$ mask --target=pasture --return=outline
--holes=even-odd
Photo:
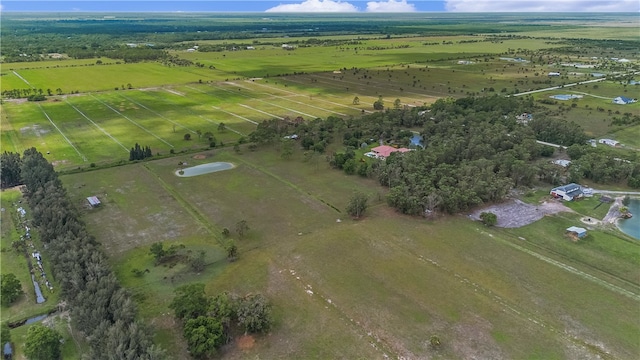
[[[265,293],[274,301],[276,328],[249,348],[227,347],[223,351],[228,358],[264,357],[275,358],[289,357],[326,358],[346,356],[375,358],[431,356],[445,358],[472,356],[518,358],[551,358],[601,356],[627,359],[637,352],[637,280],[637,244],[619,242],[613,250],[603,250],[600,245],[616,238],[594,230],[592,245],[568,243],[541,224],[522,229],[529,242],[523,242],[506,230],[491,230],[460,216],[427,221],[396,214],[380,200],[385,191],[375,182],[328,169],[326,163],[303,162],[300,151],[290,160],[284,162],[272,148],[238,154],[222,150],[207,151],[203,160],[186,155],[144,163],[61,176],[73,200],[80,204],[88,194],[107,193],[103,208],[83,211],[89,229],[104,243],[120,279],[136,296],[143,316],[158,332],[158,336],[173,357],[184,357],[184,347],[167,308],[173,287],[193,281],[206,282],[209,295],[224,291]],[[206,250],[208,265],[204,272],[196,274],[179,267],[155,267],[148,248],[151,243],[162,240],[168,244],[181,242],[193,251]],[[178,161],[187,161],[190,166],[213,161],[229,161],[237,166],[231,170],[188,178],[174,176]],[[355,190],[366,191],[372,205],[364,219],[355,222],[343,214],[350,194]],[[229,264],[220,249],[222,228],[229,228],[240,249],[240,259]],[[251,228],[242,239],[232,231],[235,223],[243,218]],[[444,344],[439,350],[429,346],[430,335],[438,335]],[[528,244],[539,238],[549,239],[542,250]],[[604,276],[600,269],[589,265],[594,258],[611,274]],[[141,278],[132,275],[132,268],[151,270]],[[566,219],[545,219],[565,226]],[[587,247],[576,253],[575,247]]]

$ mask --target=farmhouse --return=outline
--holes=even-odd
[[[566,231],[568,235],[573,237],[576,238],[584,238],[587,234],[587,230],[583,228],[574,226],[572,226],[568,228],[567,227]]]
[[[87,197],[87,201],[88,201],[91,207],[96,207],[100,205],[101,203],[97,196],[90,196],[92,197]]]
[[[558,159],[551,162],[554,163],[552,164],[558,165],[565,168],[569,166],[571,162],[570,160],[562,159]]]
[[[603,138],[598,140],[598,143],[607,145],[612,147],[616,147],[620,146],[620,143],[618,141],[610,139]]]
[[[633,99],[622,96],[617,96],[619,97],[614,98],[612,102],[615,104],[624,105],[625,105],[637,102],[637,99]]]
[[[583,197],[583,194],[581,186],[574,183],[554,188],[549,193],[555,198],[561,198],[566,201],[571,201],[575,199]]]
[[[403,153],[411,151],[411,149],[403,148],[397,148],[390,146],[386,145],[382,145],[372,149],[372,152],[380,159],[386,159],[391,153],[395,152],[399,152]]]

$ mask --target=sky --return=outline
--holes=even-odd
[[[613,12],[636,13],[640,12],[640,0],[376,0],[372,1],[352,0],[275,0],[202,0],[190,1],[140,0],[136,1],[124,0],[113,0],[109,1],[89,0],[62,1],[52,0],[0,0],[0,12],[7,12],[300,12],[338,12],[342,13],[363,12],[515,12]]]

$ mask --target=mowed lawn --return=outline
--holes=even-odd
[[[559,263],[548,262],[546,252],[535,256],[518,245],[517,237],[498,231],[492,231],[463,217],[447,217],[429,221],[397,214],[381,201],[384,191],[376,182],[328,169],[326,162],[302,162],[300,152],[285,162],[274,149],[266,148],[253,152],[243,150],[240,154],[219,150],[205,151],[203,159],[186,156],[103,170],[63,176],[64,183],[77,203],[92,194],[107,193],[103,208],[83,211],[90,230],[105,246],[123,283],[132,289],[147,321],[158,331],[158,337],[174,358],[185,356],[180,333],[168,310],[172,288],[193,281],[204,281],[211,296],[223,291],[264,293],[274,302],[275,328],[267,335],[259,336],[252,348],[227,347],[223,350],[227,358],[378,358],[403,356],[407,358],[583,358],[599,355],[616,358],[633,358],[638,352],[637,296],[620,293],[585,275],[599,276],[587,269],[572,273],[559,265],[565,261],[572,262],[571,253]],[[203,273],[193,274],[180,267],[154,267],[147,246],[160,240],[170,243],[182,242],[194,251],[206,249],[209,265]],[[214,161],[228,161],[236,165],[235,169],[194,177],[176,177],[177,161],[187,161],[189,166]],[[357,189],[369,195],[372,205],[364,218],[356,222],[344,213],[349,197]],[[228,264],[218,244],[225,241],[219,234],[224,227],[229,228],[240,249],[240,259]],[[251,229],[242,239],[234,232],[234,225],[244,219]],[[602,251],[603,266],[628,255]],[[131,276],[131,269],[151,269],[142,279]],[[430,336],[437,335],[443,343],[438,350],[429,345]]]

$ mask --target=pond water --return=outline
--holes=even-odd
[[[639,240],[640,240],[640,199],[631,199],[629,206],[628,205],[629,210],[633,215],[633,217],[629,219],[623,219],[618,221],[618,226],[621,231]]]
[[[411,144],[411,145],[418,146],[424,148],[423,139],[420,135],[419,133],[414,133],[411,139],[410,138]]]
[[[548,97],[559,100],[564,100],[579,99],[583,97],[580,95],[564,94],[561,94],[557,95],[553,95]]]
[[[231,163],[225,162],[214,162],[181,169],[183,170],[176,170],[175,175],[182,177],[189,177],[201,175],[224,170],[232,169],[235,166]]]

